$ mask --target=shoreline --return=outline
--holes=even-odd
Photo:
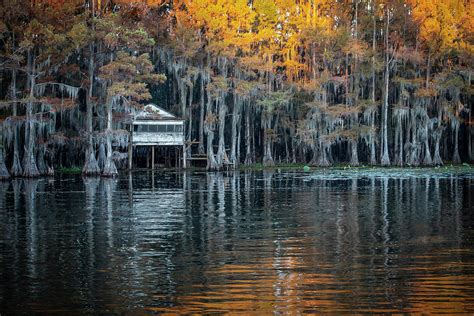
[[[325,171],[363,171],[368,172],[372,171],[376,172],[385,171],[411,172],[419,170],[424,171],[428,170],[441,172],[450,171],[474,171],[474,164],[469,164],[465,163],[456,165],[448,164],[441,166],[418,166],[414,167],[408,166],[401,167],[395,166],[390,166],[386,167],[377,165],[371,166],[373,165],[350,166],[345,164],[340,164],[327,167],[320,167],[297,163],[295,164],[276,164],[273,166],[264,166],[258,162],[257,164],[247,165],[242,165],[235,169],[230,169],[218,171],[207,171],[206,168],[200,167],[190,167],[185,169],[173,168],[158,168],[153,171],[160,172],[174,172],[178,171],[199,172],[222,172],[245,171],[269,171],[273,170],[278,172],[285,171],[298,171],[307,173]],[[55,174],[68,175],[76,175],[82,173],[82,168],[78,167],[72,167],[70,168],[63,168],[56,170]],[[136,168],[131,170],[119,170],[119,173],[152,171],[152,168]]]

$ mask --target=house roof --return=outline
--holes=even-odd
[[[136,120],[181,120],[181,119],[160,107],[154,104],[148,104],[136,114],[135,119]]]

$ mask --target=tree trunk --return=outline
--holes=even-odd
[[[328,147],[330,147],[330,145],[325,143],[322,141],[319,142],[320,152],[319,150],[320,154],[317,164],[320,167],[327,167],[331,165],[327,155],[328,153]]]
[[[440,151],[439,146],[440,148],[440,143],[442,132],[442,130],[439,126],[437,131],[436,129],[433,134],[435,145],[435,149],[433,159],[433,164],[437,166],[439,166],[443,165],[443,162],[440,156]]]
[[[115,163],[112,158],[113,151],[112,146],[112,135],[113,131],[112,122],[113,117],[112,114],[112,102],[113,102],[112,98],[108,98],[107,103],[107,118],[106,141],[107,146],[106,151],[106,157],[105,164],[102,176],[109,177],[115,177],[118,173],[116,168]]]
[[[388,35],[389,27],[389,14],[387,8],[387,17],[385,33],[385,41],[386,47],[384,83],[384,98],[382,110],[382,145],[381,166],[390,166],[390,160],[388,150],[388,130],[388,105],[389,83],[389,78],[390,64],[389,53],[390,53],[388,45],[389,43],[389,33]]]
[[[246,150],[246,154],[244,164],[246,165],[250,165],[253,163],[251,147],[251,142],[250,123],[250,110],[248,106],[246,108],[246,123],[245,136]]]
[[[388,125],[388,101],[389,79],[389,66],[387,62],[385,69],[384,82],[385,89],[384,94],[384,100],[382,110],[382,148],[381,165],[386,166],[390,166],[390,160],[388,150],[388,131],[387,133]]]
[[[373,53],[372,60],[372,88],[371,90],[372,106],[375,106],[376,97],[375,96],[375,92],[376,88],[375,83],[376,76],[375,69],[375,65],[376,43],[376,28],[375,9],[376,5],[374,0],[372,10],[373,10],[372,15],[373,30],[372,33],[372,55]],[[370,137],[370,164],[373,165],[377,164],[376,157],[375,140],[373,134]],[[375,131],[375,110],[371,114],[371,122],[372,130]]]
[[[39,147],[37,153],[37,166],[39,171],[41,175],[49,175],[50,171],[47,164],[45,160],[46,152],[46,144],[42,143],[44,144],[39,145]]]
[[[234,165],[232,166],[236,167],[238,163],[237,152],[237,148],[238,138],[237,136],[238,130],[237,126],[240,122],[240,116],[241,102],[239,98],[240,97],[234,97],[234,101],[232,119],[231,140],[231,145],[230,162]]]
[[[6,166],[5,161],[4,149],[3,132],[3,124],[4,123],[0,124],[0,180],[5,180],[10,178],[10,175]]]
[[[350,165],[353,166],[359,166],[358,152],[357,149],[357,140],[351,140],[350,142],[351,152]]]
[[[239,120],[237,124],[237,135],[236,154],[236,158],[234,164],[234,168],[236,168],[240,165],[241,149],[241,130],[242,132],[240,121],[241,123],[240,113],[239,115]]]
[[[214,134],[213,127],[214,123],[212,119],[211,120],[212,114],[212,101],[213,100],[209,99],[207,105],[207,112],[206,114],[207,116],[205,124],[205,132],[207,136],[207,170],[218,170],[218,166],[215,158],[213,146]]]
[[[373,103],[375,106],[375,64],[376,44],[376,28],[375,9],[376,5],[374,0],[373,2],[373,6],[372,11],[373,9],[372,21],[373,25],[372,38],[372,55],[373,53],[372,60],[372,92],[371,90]]]
[[[227,106],[226,106],[224,98],[222,96],[218,102],[218,109],[219,113],[218,117],[219,125],[219,132],[218,149],[216,157],[217,167],[219,170],[223,168],[224,163],[226,163],[227,159],[225,149],[225,141],[224,137],[225,125],[225,119],[227,111]]]
[[[262,119],[264,120],[263,125],[264,131],[263,144],[264,150],[262,162],[264,166],[272,166],[274,165],[274,161],[272,155],[272,148],[268,133],[271,129],[271,117],[266,117],[271,115],[269,114],[262,113]]]
[[[205,153],[204,146],[204,122],[205,102],[205,94],[204,96],[205,90],[205,86],[204,88],[205,83],[203,78],[201,78],[201,82],[200,103],[200,109],[199,130],[199,138],[198,153],[201,155]]]
[[[428,88],[429,86],[430,70],[431,53],[429,50],[427,60],[426,78],[425,83],[425,87]]]
[[[23,172],[24,177],[37,177],[40,175],[37,168],[35,156],[34,152],[35,146],[35,141],[34,136],[35,128],[32,115],[33,115],[34,88],[35,86],[35,64],[34,57],[29,49],[28,52],[28,79],[30,92],[29,95],[29,99],[27,103],[26,119],[25,128],[25,144],[26,144],[24,161]]]
[[[424,154],[423,165],[427,166],[431,166],[433,165],[433,161],[432,161],[430,149],[429,144],[428,128],[425,122],[424,133],[425,133],[424,138]]]
[[[10,170],[12,176],[17,177],[15,176],[20,176],[23,174],[23,170],[21,164],[20,156],[19,151],[19,128],[17,123],[15,123],[13,129],[14,127],[13,144],[13,161],[12,166]],[[12,72],[12,97],[13,103],[12,114],[15,119],[17,115],[17,105],[16,76],[16,72],[15,68]]]
[[[403,149],[403,145],[404,147],[403,140],[403,129],[402,124],[400,121],[399,138],[399,155],[397,165],[401,167],[402,165],[403,167],[403,154],[404,156]]]
[[[85,176],[98,175],[100,174],[101,170],[97,161],[95,154],[93,139],[93,107],[92,102],[94,79],[94,48],[92,44],[91,44],[89,49],[90,53],[89,66],[89,86],[86,103],[87,109],[87,118],[86,122],[87,126],[87,136],[88,146],[86,152],[85,163],[82,172]]]
[[[98,164],[101,171],[101,173],[104,169],[105,168],[106,156],[105,146],[103,141],[101,141],[99,146],[98,159]]]
[[[461,160],[459,154],[459,140],[458,142],[459,134],[459,122],[456,122],[455,126],[454,135],[454,151],[452,160],[453,164],[460,164],[461,162]]]

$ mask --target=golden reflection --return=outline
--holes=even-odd
[[[474,276],[461,275],[463,276],[449,275],[442,276],[434,275],[427,275],[412,282],[412,293],[409,297],[411,305],[409,312],[416,313],[432,314],[439,313],[453,314],[458,313],[474,313],[474,304],[465,293],[466,284],[474,284]]]
[[[378,276],[376,282],[369,288],[354,289],[346,285],[356,276],[347,271],[346,279],[334,271],[337,267],[329,265],[322,260],[296,255],[304,252],[304,247],[296,247],[295,244],[305,245],[305,240],[279,241],[278,251],[273,252],[273,257],[260,258],[245,264],[227,264],[209,269],[204,273],[207,284],[196,284],[186,291],[189,294],[177,296],[172,307],[146,307],[147,311],[159,312],[165,315],[215,313],[223,313],[252,315],[318,313],[352,313],[356,314],[381,313],[397,314],[402,313],[431,314],[442,313],[465,313],[474,311],[474,305],[466,296],[466,284],[474,284],[474,276],[466,276],[446,275],[446,271],[455,274],[463,269],[472,269],[474,265],[466,264],[453,268],[453,262],[436,265],[429,264],[425,267],[416,266],[410,267],[397,267],[398,271],[414,274],[413,281],[396,291],[405,291],[407,301],[387,296],[387,275],[392,272],[375,268],[371,273]],[[445,253],[434,253],[430,255],[413,256],[432,262]],[[171,298],[157,295],[155,301],[165,301]]]
[[[273,257],[256,259],[256,262],[245,264],[227,264],[208,270],[205,274],[207,280],[216,280],[216,282],[204,285],[200,284],[195,285],[189,295],[179,296],[176,306],[168,307],[148,307],[146,310],[167,314],[220,313],[224,312],[234,314],[258,315],[276,313],[295,314],[307,310],[334,311],[338,310],[338,303],[334,299],[334,295],[341,294],[350,295],[352,291],[340,289],[326,289],[328,285],[334,285],[338,282],[333,275],[326,273],[298,272],[298,268],[304,266],[303,257],[295,255],[305,250],[294,246],[284,247],[284,256],[276,251]],[[324,265],[314,266],[315,270],[320,270]],[[292,240],[291,243],[302,243],[302,240]],[[282,241],[282,245],[289,244],[289,241]]]

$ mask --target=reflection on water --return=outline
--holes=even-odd
[[[429,175],[400,178],[365,175],[361,177],[313,177],[297,173],[250,172],[220,173],[143,173],[122,174],[119,179],[84,179],[77,177],[31,180],[16,180],[0,184],[0,312],[51,313],[87,312],[118,313],[126,311],[144,312],[203,313],[228,311],[262,313],[339,312],[431,312],[435,313],[474,312],[474,178],[467,175],[440,177]]]

